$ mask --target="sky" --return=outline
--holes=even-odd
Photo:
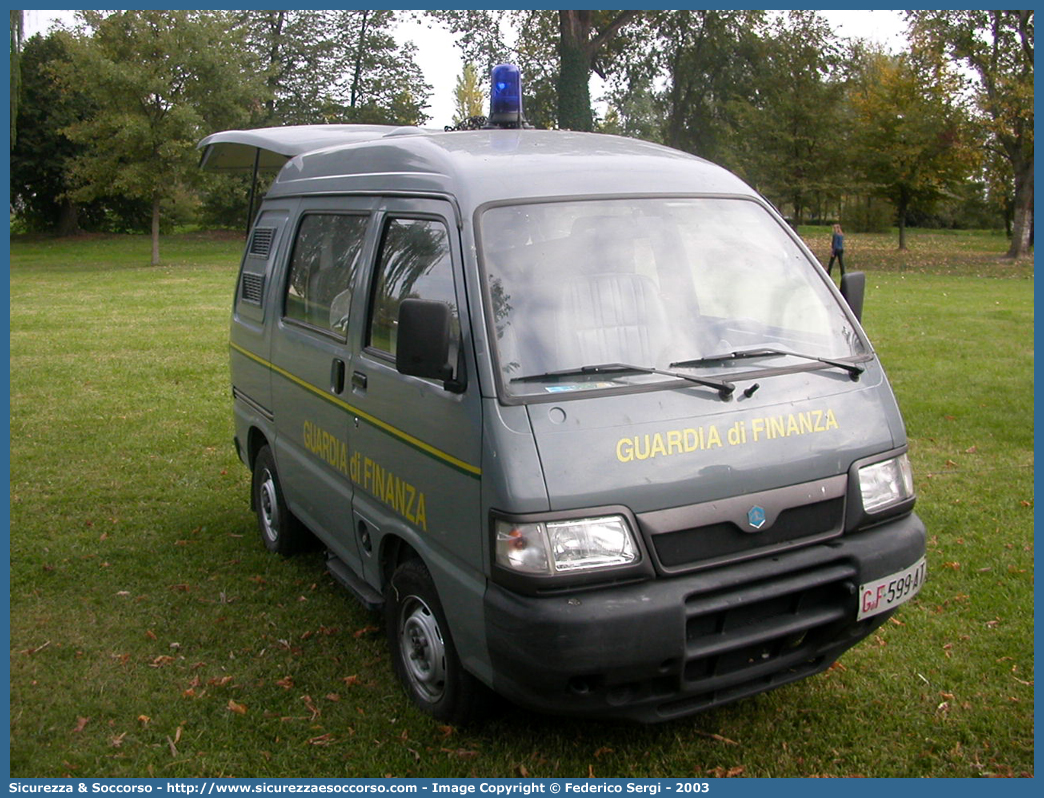
[[[461,72],[462,64],[453,36],[439,26],[416,21],[401,23],[397,34],[399,41],[411,40],[418,46],[417,61],[433,91],[427,111],[431,119],[427,126],[439,128],[452,122],[454,107],[453,93],[456,81]],[[883,10],[822,10],[821,14],[827,18],[839,36],[849,38],[859,37],[872,40],[894,51],[901,50],[905,43],[905,26],[901,11]],[[73,20],[73,11],[26,10],[25,15],[26,38],[36,33],[45,33],[53,22],[60,20],[68,24]],[[595,76],[591,96],[597,98],[602,90]]]

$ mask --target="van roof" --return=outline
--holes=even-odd
[[[368,125],[311,125],[215,133],[201,141],[201,168],[216,171],[250,171],[257,162],[259,169],[283,168],[267,194],[271,197],[321,193],[397,193],[453,196],[465,212],[489,202],[569,196],[715,194],[756,196],[737,176],[696,156],[640,140],[600,134],[533,130],[490,130],[439,132],[417,128]]]

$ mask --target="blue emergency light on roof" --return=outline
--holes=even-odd
[[[488,127],[519,128],[524,126],[522,111],[522,98],[520,74],[518,67],[512,64],[503,64],[493,67],[491,74],[490,112],[487,123]]]

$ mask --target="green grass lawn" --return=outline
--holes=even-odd
[[[1003,236],[913,233],[906,261],[872,237],[850,236],[846,260],[870,272],[864,322],[889,372],[907,423],[919,497],[918,510],[929,530],[929,582],[916,600],[823,675],[689,719],[653,727],[565,720],[507,708],[483,728],[442,728],[414,710],[394,681],[379,624],[326,575],[320,553],[284,560],[264,552],[248,506],[248,473],[233,454],[226,329],[241,242],[239,237],[175,236],[163,240],[164,267],[149,268],[147,239],[124,237],[11,242],[11,770],[13,776],[299,777],[398,776],[1014,776],[1033,773],[1033,263],[1002,264]]]

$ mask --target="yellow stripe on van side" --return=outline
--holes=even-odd
[[[230,342],[231,349],[267,368],[306,390],[364,420],[371,425],[424,453],[444,462],[458,470],[475,477],[481,476],[481,469],[457,458],[351,405],[242,347]]]

